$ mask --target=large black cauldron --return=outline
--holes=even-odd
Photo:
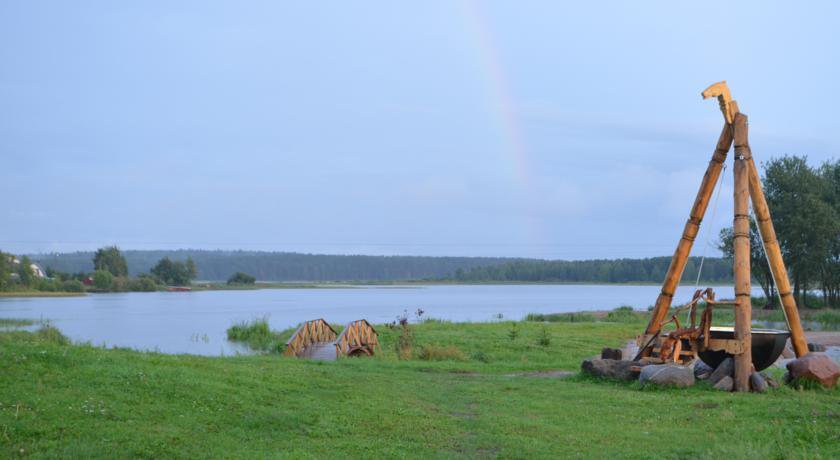
[[[789,336],[789,332],[780,330],[764,329],[752,329],[752,359],[755,370],[760,371],[768,367],[774,363],[782,352]],[[714,369],[727,357],[731,355],[723,351],[712,351],[709,350],[698,353],[702,361]],[[711,327],[710,332],[711,338],[716,339],[734,339],[734,327]]]

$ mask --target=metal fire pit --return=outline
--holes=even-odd
[[[752,338],[752,361],[756,370],[760,371],[770,366],[778,359],[784,348],[787,340],[791,333],[787,331],[768,329],[752,329],[751,340]],[[715,351],[708,350],[698,353],[701,360],[712,368],[716,368],[724,359],[732,355],[723,351]],[[721,339],[730,340],[734,339],[734,327],[710,327],[710,337],[713,339]]]

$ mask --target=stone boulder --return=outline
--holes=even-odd
[[[732,391],[734,387],[734,381],[732,377],[728,375],[724,375],[717,383],[715,383],[713,388],[718,390],[725,391]]]
[[[810,352],[825,352],[827,348],[823,345],[818,343],[810,343],[810,341],[807,345],[809,353]]]
[[[605,359],[620,360],[623,358],[621,349],[607,348],[603,348],[601,352],[601,359]]]
[[[840,378],[840,367],[827,354],[816,352],[812,352],[787,364],[788,374],[788,381],[795,381],[798,379],[808,379],[818,381],[826,388],[830,388],[836,385],[838,378]]]
[[[621,380],[635,380],[636,376],[636,372],[630,369],[633,365],[638,367],[639,363],[625,360],[605,359],[590,359],[582,361],[581,368],[584,373],[597,377]]]
[[[695,381],[694,371],[692,367],[673,364],[662,364],[658,365],[649,365],[642,368],[639,377],[639,382],[643,384],[652,384],[665,386],[688,387],[694,385]]]
[[[768,384],[762,374],[757,372],[753,372],[749,378],[749,383],[751,391],[759,393],[763,393],[767,391],[768,387]]]
[[[732,357],[728,357],[724,359],[712,373],[708,380],[712,385],[716,385],[719,381],[725,377],[729,377],[733,376],[734,370],[734,361]]]
[[[783,350],[781,354],[781,358],[788,359],[792,359],[796,357],[794,352],[789,342],[788,342]]]
[[[696,360],[694,367],[694,372],[695,378],[702,380],[706,380],[710,377],[714,370],[714,369],[709,366],[700,360]]]

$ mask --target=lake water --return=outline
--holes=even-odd
[[[88,341],[95,345],[128,347],[140,350],[155,350],[166,353],[186,353],[206,355],[228,355],[248,352],[244,348],[226,340],[226,329],[235,322],[267,317],[272,328],[280,330],[314,318],[323,318],[331,323],[340,324],[363,318],[375,324],[392,321],[405,310],[411,313],[422,307],[426,317],[469,322],[494,321],[500,313],[504,319],[520,320],[528,313],[549,313],[613,309],[626,304],[642,310],[653,304],[660,290],[660,286],[596,285],[432,285],[428,286],[373,286],[345,288],[299,289],[264,289],[260,290],[94,294],[83,297],[45,298],[0,298],[0,318],[27,318],[48,320],[74,341]],[[675,305],[690,301],[694,288],[681,286],[675,297]],[[719,299],[733,297],[733,287],[714,287]]]

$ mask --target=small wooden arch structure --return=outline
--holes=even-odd
[[[334,342],[337,337],[337,333],[323,318],[307,321],[300,326],[286,343],[286,348],[283,354],[286,356],[295,356],[300,357],[305,355],[308,350],[319,344]]]
[[[353,321],[347,324],[341,334],[337,334],[335,330],[322,318],[305,322],[299,327],[287,342],[283,355],[322,360],[334,360],[341,356],[372,356],[379,347],[378,334],[369,322],[363,319]]]
[[[378,335],[373,326],[364,319],[349,322],[335,341],[336,354],[339,356],[343,355],[348,356],[370,356],[374,354],[379,346]]]

